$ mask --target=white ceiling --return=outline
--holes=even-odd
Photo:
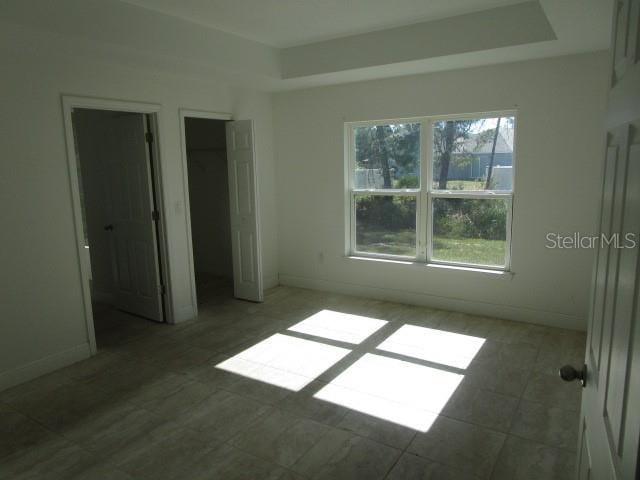
[[[38,0],[0,0],[0,30],[8,35],[6,45],[27,46],[52,55],[72,52],[103,60],[143,65],[208,79],[213,75],[221,75],[233,82],[265,90],[282,90],[431,72],[605,50],[609,45],[614,0],[216,0],[57,0],[53,2]]]
[[[179,0],[123,0],[128,3],[184,19],[275,47],[291,47],[334,38],[479,11],[496,7],[520,3],[524,0]],[[578,8],[585,8],[592,0],[580,0]],[[553,2],[575,4],[574,0],[553,0]],[[599,4],[607,0],[597,0]]]

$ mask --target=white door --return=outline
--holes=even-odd
[[[640,430],[640,285],[638,260],[640,224],[640,74],[638,32],[640,20],[640,0],[617,1],[614,21],[612,79],[606,125],[606,148],[601,210],[600,230],[608,239],[612,234],[618,236],[619,246],[604,244],[598,251],[594,277],[586,356],[586,386],[583,392],[577,470],[578,480],[630,480],[640,478],[638,467]]]
[[[151,172],[151,161],[148,141],[152,140],[151,136],[147,136],[147,124],[145,114],[121,114],[113,118],[109,135],[110,151],[105,156],[108,166],[108,192],[110,199],[110,223],[104,227],[110,232],[115,286],[115,303],[118,308],[159,322],[163,321],[162,292],[154,215],[154,206]]]
[[[263,295],[257,197],[255,166],[253,124],[252,120],[231,121],[226,124],[226,133],[228,168],[230,204],[230,215],[232,246],[234,282],[234,297],[254,301],[263,301]]]

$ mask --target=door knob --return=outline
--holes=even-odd
[[[112,231],[114,228],[115,227],[111,224],[107,224],[109,225],[105,225],[104,228],[105,231]]]
[[[559,374],[561,378],[565,381],[570,382],[570,381],[579,380],[582,386],[586,387],[587,368],[584,364],[581,370],[576,370],[573,366],[569,365],[565,365],[559,369]]]

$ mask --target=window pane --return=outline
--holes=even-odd
[[[506,226],[508,202],[504,199],[472,199],[450,198],[433,198],[433,223],[432,258],[436,260],[488,266],[504,266],[506,250]]]
[[[389,188],[399,189],[420,188],[420,123],[415,123],[394,124],[358,127],[354,127],[355,151],[356,162],[354,176],[354,188],[380,189]]]
[[[512,190],[512,176],[514,129],[514,116],[505,117],[439,121],[433,123],[433,189],[464,190]]]
[[[416,256],[416,197],[412,196],[374,195],[357,195],[355,199],[356,219],[356,251],[360,252],[412,256]]]

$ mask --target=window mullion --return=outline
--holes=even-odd
[[[512,231],[513,209],[513,195],[512,192],[507,201],[507,208],[506,231],[506,239],[505,262],[504,269],[508,271],[511,270],[511,239]]]
[[[435,190],[431,192],[431,197],[436,198],[483,199],[507,199],[511,198],[513,194],[512,191],[497,192],[491,191],[471,191],[449,190]]]
[[[355,199],[356,195],[352,192],[350,196],[350,242],[349,255],[353,255],[356,250],[356,203]]]
[[[416,189],[355,189],[351,189],[352,193],[361,195],[394,196],[416,196],[420,191]]]
[[[420,261],[427,262],[429,258],[430,228],[430,220],[431,216],[430,212],[429,193],[431,188],[432,176],[431,168],[432,152],[431,120],[427,118],[421,122],[422,127],[421,136],[421,189],[419,201],[419,227],[418,231],[419,237],[419,242],[418,257]]]

